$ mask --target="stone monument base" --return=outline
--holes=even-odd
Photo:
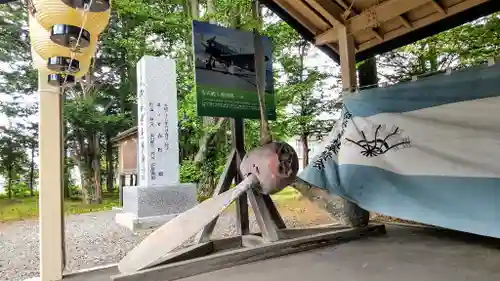
[[[196,184],[187,183],[183,184],[146,187],[148,186],[123,186],[123,208],[122,212],[118,213],[115,218],[116,223],[125,227],[135,232],[135,231],[158,227],[172,219],[181,213],[193,207],[197,204],[197,195]]]

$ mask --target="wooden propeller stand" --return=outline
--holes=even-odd
[[[248,201],[250,201],[251,206],[256,216],[257,222],[263,234],[266,241],[278,241],[277,230],[286,228],[285,224],[270,196],[262,194],[254,190],[250,190],[243,194],[235,201],[236,207],[236,226],[237,234],[244,236],[250,234],[249,222]],[[232,149],[227,159],[224,170],[219,179],[218,184],[213,195],[217,195],[229,190],[233,181],[238,185],[243,179],[239,169],[242,159],[245,154],[244,143],[243,119],[231,119],[232,139]],[[196,241],[200,243],[209,241],[215,226],[218,218],[216,218],[197,235]]]
[[[190,246],[173,251],[164,256],[156,265],[133,272],[112,276],[110,280],[131,281],[161,281],[174,280],[234,266],[304,251],[354,239],[367,235],[377,235],[385,233],[385,228],[383,224],[372,224],[358,228],[351,228],[341,225],[297,229],[287,228],[270,196],[261,193],[255,188],[249,188],[235,199],[236,223],[237,235],[229,238],[211,239],[218,217],[208,222],[195,237],[195,243]],[[243,120],[232,120],[233,140],[233,148],[228,158],[213,196],[213,201],[230,189],[233,178],[239,185],[232,189],[236,190],[246,184],[253,184],[247,178],[242,182],[243,177],[240,172],[239,166],[244,154],[242,137],[243,133]],[[249,227],[249,202],[261,232],[251,233]],[[167,235],[158,239],[158,246],[161,247],[161,242],[169,239]]]

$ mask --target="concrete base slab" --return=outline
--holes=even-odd
[[[116,214],[115,219],[116,223],[129,229],[134,232],[148,229],[152,228],[156,228],[164,224],[172,219],[179,214],[169,214],[161,216],[142,217],[141,218],[136,215],[132,213],[122,213],[124,212]]]
[[[115,218],[116,223],[125,227],[135,232],[135,231],[158,227],[198,204],[197,197],[196,184],[177,184],[179,185],[157,186],[127,186],[123,187],[123,205],[122,212],[118,213]]]

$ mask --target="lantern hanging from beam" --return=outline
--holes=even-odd
[[[110,7],[110,1],[108,0],[62,0],[65,4],[73,8],[79,9],[83,9],[87,6],[89,7],[89,11],[94,12],[102,12],[107,11]]]
[[[110,18],[110,0],[31,0],[29,10],[30,39],[32,48],[32,55],[34,64],[41,74],[47,77],[49,84],[56,86],[60,86],[64,84],[71,84],[82,78],[89,71],[91,62],[96,50],[96,46],[99,35],[105,30]]]
[[[41,26],[48,30],[52,29],[56,25],[61,24],[78,27],[85,25],[85,29],[92,35],[97,35],[103,32],[109,22],[110,14],[110,8],[102,12],[98,12],[84,11],[84,9],[77,9],[67,5],[61,0],[32,0],[34,11],[34,15]],[[92,0],[93,3],[97,0]]]
[[[49,74],[47,80],[48,78],[48,84],[56,87],[64,85],[67,86],[71,86],[75,84],[76,83],[76,79],[74,76],[65,74]]]
[[[90,36],[84,29],[82,32],[81,40],[85,36],[85,40],[88,40],[88,44],[77,46],[74,50],[56,43],[51,38],[51,33],[43,28],[34,18],[30,17],[30,33],[31,45],[38,55],[44,59],[47,60],[52,57],[58,56],[63,57],[75,57],[73,58],[79,61],[87,60],[94,55],[96,48],[97,36]],[[81,30],[78,26],[74,28]],[[65,29],[61,27],[61,32]],[[75,41],[79,39],[76,36]]]
[[[73,59],[72,61],[70,57],[58,56],[54,56],[46,60],[39,55],[32,47],[32,57],[34,65],[38,70],[47,75],[52,74],[70,75],[75,77],[76,80],[84,76],[89,70],[91,61],[91,57],[80,61]]]

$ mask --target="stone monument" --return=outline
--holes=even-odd
[[[140,229],[156,227],[163,224],[179,214],[193,207],[197,202],[196,184],[181,184],[179,177],[179,154],[177,104],[176,73],[174,60],[160,57],[145,56],[137,63],[137,74],[138,88],[137,95],[138,117],[138,186],[124,186],[123,191],[123,212],[116,214],[116,222],[134,231]]]

